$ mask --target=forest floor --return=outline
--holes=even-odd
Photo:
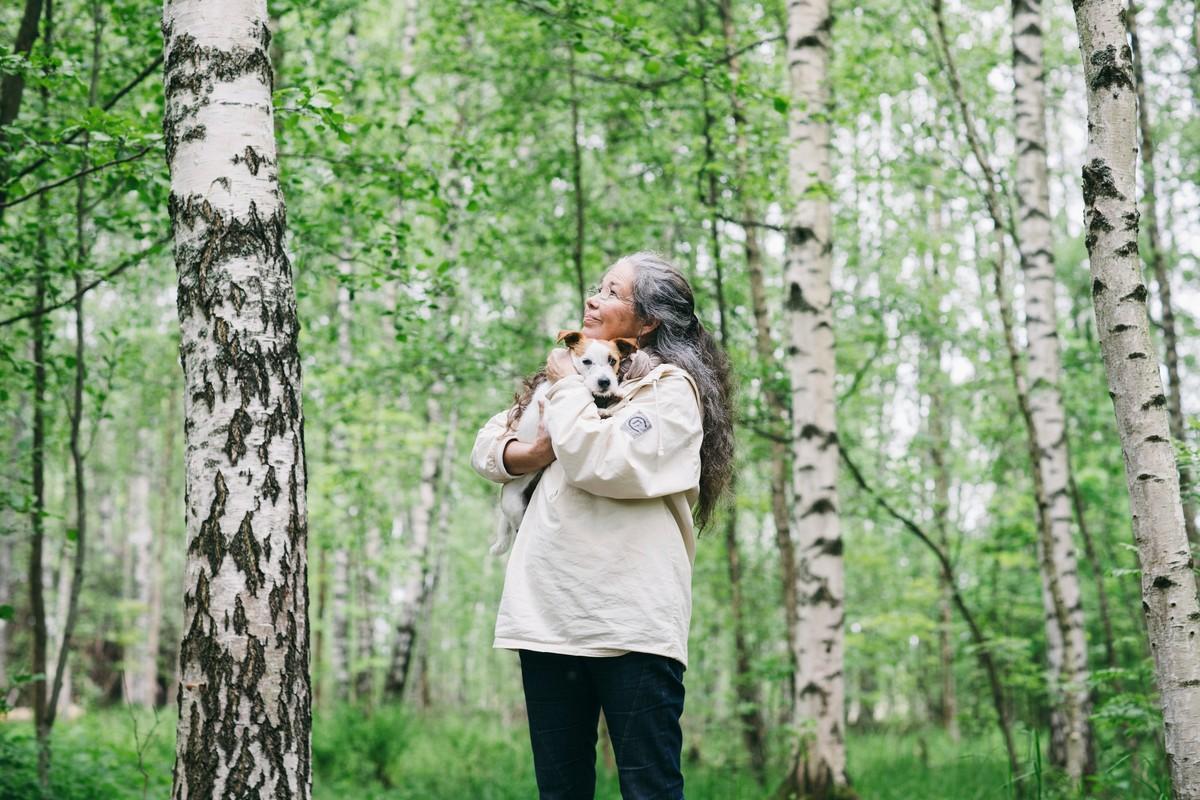
[[[313,738],[314,800],[527,800],[534,795],[532,761],[524,728],[508,729],[494,716],[416,717],[399,710],[380,709],[367,720],[351,708],[315,721]],[[174,714],[104,710],[56,726],[54,738],[54,800],[126,800],[169,797],[174,743]],[[990,741],[970,738],[953,744],[940,731],[851,734],[848,743],[849,769],[861,800],[1003,800],[1011,796],[1003,751]],[[727,742],[735,751],[725,759],[716,751],[715,746],[698,762],[685,763],[686,793],[693,800],[756,800],[770,795],[749,777],[734,739]],[[0,800],[34,800],[36,777],[32,726],[28,723],[0,722]],[[599,758],[596,800],[620,800],[616,773]],[[1122,796],[1154,798],[1156,794],[1133,792]],[[1051,792],[1037,792],[1039,797],[1052,798]]]

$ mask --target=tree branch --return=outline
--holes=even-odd
[[[123,87],[120,89],[101,106],[101,110],[108,111],[127,94],[139,85],[145,78],[154,73],[162,64],[163,57],[161,53]],[[47,163],[51,159],[47,156],[40,159],[23,168],[6,184],[6,188]],[[59,144],[63,145],[70,144],[86,130],[81,128],[76,130],[62,140]]]
[[[91,167],[74,174],[41,186],[24,195],[10,201],[0,202],[0,208],[9,208],[31,199],[43,193],[90,174],[121,164],[136,160],[147,154],[155,146],[151,144],[144,147],[135,154]]]
[[[11,325],[26,319],[37,317],[71,304],[92,289],[104,282],[118,275],[130,267],[156,252],[164,245],[171,241],[172,237],[168,234],[160,238],[146,248],[131,255],[103,274],[84,286],[71,297],[40,309],[33,309],[16,315],[0,321],[0,327]]]

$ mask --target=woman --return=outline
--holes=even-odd
[[[729,482],[733,456],[728,360],[695,316],[692,289],[680,271],[653,253],[638,253],[619,259],[585,303],[582,333],[596,339],[634,338],[657,365],[646,375],[622,383],[625,397],[603,418],[564,349],[552,350],[544,373],[552,385],[544,402],[541,427],[534,443],[516,441],[509,422],[520,415],[501,411],[480,430],[471,457],[476,471],[501,484],[517,475],[544,468],[509,557],[493,646],[519,651],[537,782],[542,799],[593,798],[598,715],[604,709],[624,798],[682,798],[681,729],[694,552],[694,522],[703,529]]]

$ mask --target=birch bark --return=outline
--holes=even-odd
[[[286,214],[279,185],[271,100],[268,17],[265,0],[170,0],[164,4],[164,135],[171,185],[169,205],[175,242],[184,393],[187,551],[173,800],[220,798],[308,798],[311,793],[310,742],[311,727],[306,568],[306,482],[297,316],[291,264],[285,248]]]
[[[152,706],[157,692],[156,682],[157,676],[156,653],[150,649],[149,632],[153,586],[154,537],[150,520],[150,477],[143,471],[133,477],[130,482],[129,501],[131,509],[131,524],[129,535],[132,550],[134,598],[141,608],[135,632],[139,639],[132,648],[126,663],[127,689],[130,702],[142,706]],[[139,448],[139,463],[145,463],[146,450]]]
[[[1140,153],[1143,170],[1143,196],[1144,216],[1149,252],[1146,260],[1154,276],[1161,311],[1160,315],[1167,380],[1167,400],[1168,416],[1172,437],[1179,442],[1186,442],[1187,432],[1182,406],[1178,349],[1178,338],[1171,287],[1165,262],[1158,221],[1154,134],[1145,94],[1143,62],[1136,19],[1137,5],[1131,0],[1126,15],[1137,96],[1138,125],[1140,136]],[[1194,480],[1190,470],[1180,469],[1181,490],[1184,494],[1183,506],[1185,531],[1193,549],[1200,548],[1200,533],[1197,529],[1195,504],[1188,499],[1187,491]],[[1193,75],[1193,81],[1200,80]]]
[[[1077,0],[1074,5],[1084,70],[1088,107],[1088,145],[1082,172],[1085,228],[1097,328],[1125,463],[1134,534],[1141,570],[1143,609],[1164,719],[1165,743],[1174,796],[1180,800],[1200,799],[1200,643],[1200,606],[1184,524],[1177,469],[1157,356],[1151,340],[1137,245],[1138,215],[1136,204],[1136,104],[1132,57],[1124,21],[1125,7],[1119,0]]]
[[[796,546],[795,702],[792,724],[801,735],[792,756],[786,783],[805,797],[824,798],[846,793],[848,783],[844,740],[843,619],[844,579],[837,499],[838,452],[835,413],[835,371],[831,273],[832,225],[830,203],[831,180],[828,71],[832,18],[828,0],[789,0],[786,36],[791,95],[788,118],[789,158],[789,214],[786,259],[786,314],[789,330],[788,366],[791,380],[793,505],[791,511],[791,528]]]
[[[1076,782],[1092,769],[1092,742],[1086,637],[1076,550],[1073,541],[1071,496],[1066,441],[1066,420],[1060,382],[1062,372],[1056,308],[1057,283],[1055,278],[1046,155],[1046,124],[1041,0],[1015,0],[1013,7],[1014,110],[1017,148],[1016,178],[1017,234],[1025,291],[1028,362],[1028,400],[1042,482],[1045,524],[1049,531],[1049,550],[1038,561],[1050,567],[1043,570],[1045,622],[1051,658],[1051,682],[1061,698],[1062,724],[1051,727],[1060,740],[1061,764],[1071,780]],[[1066,617],[1059,621],[1050,581],[1057,581]]]

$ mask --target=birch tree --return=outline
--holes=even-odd
[[[1042,483],[1041,510],[1049,536],[1049,551],[1042,554],[1043,595],[1052,683],[1060,694],[1061,722],[1052,726],[1053,749],[1070,779],[1077,782],[1090,769],[1092,745],[1086,638],[1076,551],[1072,535],[1072,509],[1066,439],[1066,419],[1060,383],[1062,372],[1056,308],[1057,283],[1055,279],[1046,153],[1046,124],[1041,0],[1016,0],[1013,7],[1014,111],[1017,152],[1016,169],[1017,235],[1025,293],[1028,363],[1028,402]],[[1066,617],[1059,620],[1050,581],[1057,581]]]
[[[801,735],[792,755],[785,785],[804,796],[824,798],[838,795],[847,785],[844,733],[843,626],[844,577],[837,500],[838,453],[835,414],[835,371],[831,273],[832,223],[828,69],[832,18],[828,0],[793,0],[788,6],[786,59],[789,66],[791,101],[788,116],[789,212],[785,274],[792,418],[791,434],[793,503],[790,522],[796,546],[796,615],[793,725]]]
[[[1200,605],[1183,518],[1178,475],[1157,355],[1150,336],[1146,304],[1147,290],[1142,279],[1138,250],[1138,212],[1136,204],[1136,101],[1131,49],[1127,43],[1124,5],[1118,0],[1083,0],[1075,5],[1088,104],[1088,144],[1082,171],[1085,241],[1089,257],[1096,325],[1123,453],[1135,542],[1141,569],[1142,605],[1164,720],[1166,750],[1174,796],[1180,800],[1200,799],[1200,636]]]
[[[286,214],[279,185],[271,100],[268,16],[264,0],[178,0],[164,4],[165,90],[164,136],[169,169],[185,394],[187,552],[173,798],[308,798],[311,792],[310,733],[311,729],[306,569],[306,476],[295,298],[291,264],[285,248]]]

